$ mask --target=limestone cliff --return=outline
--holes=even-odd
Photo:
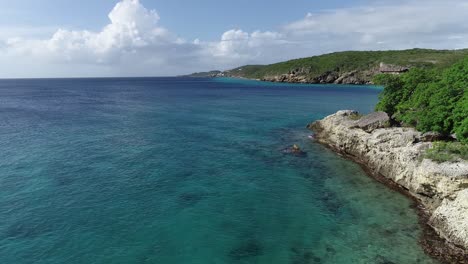
[[[387,129],[384,124],[365,130],[360,125],[358,113],[354,111],[347,110],[338,112],[319,121],[312,123],[308,127],[315,131],[317,140],[337,151],[365,165],[374,175],[382,176],[396,183],[406,190],[422,204],[430,217],[428,223],[438,234],[449,242],[452,248],[461,252],[463,260],[459,263],[465,263],[468,246],[468,162],[461,160],[454,162],[437,163],[421,157],[425,150],[431,147],[432,142],[424,142],[421,133],[411,128],[392,127]]]
[[[343,71],[339,69],[336,69],[332,71],[328,71],[314,77],[311,76],[309,70],[305,68],[300,68],[293,70],[286,74],[269,76],[266,76],[260,80],[274,82],[301,83],[324,84],[354,84],[359,85],[368,84],[372,84],[372,80],[375,75],[380,73],[395,74],[400,74],[409,70],[409,67],[380,63],[380,65],[366,69],[357,69],[350,71]]]
[[[298,69],[286,74],[270,76],[267,76],[261,79],[263,81],[274,82],[297,83],[325,84],[355,84],[359,85],[366,84],[372,84],[372,77],[379,73],[376,69],[361,71],[356,70],[348,72],[330,71],[324,73],[318,76],[314,77],[310,77],[306,71],[305,73],[302,69]]]

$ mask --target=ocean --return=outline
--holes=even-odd
[[[308,138],[307,124],[342,109],[354,109],[365,113],[373,111],[381,88],[370,86],[310,85],[276,84],[234,79],[153,78],[103,78],[99,79],[52,79],[0,80],[0,264],[103,263],[219,264],[230,263],[286,264],[313,263],[436,263],[425,254],[418,242],[422,232],[411,200],[368,177],[360,166],[339,156]],[[282,150],[294,144],[299,145],[307,154],[302,156],[289,155]]]

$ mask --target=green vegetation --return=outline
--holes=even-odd
[[[217,75],[222,73],[221,71],[215,70],[213,71],[205,72],[201,72],[193,73],[189,75],[181,76],[184,77],[213,77]]]
[[[433,131],[448,135],[456,133],[458,141],[468,143],[468,56],[464,59],[445,70],[415,68],[404,74],[400,75],[376,75],[374,82],[385,86],[384,90],[380,96],[380,100],[375,109],[386,112],[396,121],[400,122],[404,125],[416,127],[421,132]]]
[[[357,114],[353,114],[348,117],[352,120],[359,120],[365,115],[358,113]]]
[[[458,142],[435,142],[432,148],[425,152],[424,158],[428,158],[437,162],[455,161],[461,159],[468,160],[468,145]]]
[[[268,65],[251,65],[240,67],[226,72],[233,76],[249,78],[260,79],[270,76],[280,75],[299,70],[303,75],[312,78],[316,77],[328,72],[344,73],[354,71],[362,72],[376,67],[382,62],[388,64],[429,69],[436,69],[445,68],[464,57],[468,56],[468,49],[460,50],[440,50],[418,49],[410,49],[412,50],[392,51],[353,51],[339,52],[306,58],[299,59]]]

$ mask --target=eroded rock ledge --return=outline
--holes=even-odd
[[[260,79],[263,81],[273,82],[296,83],[328,84],[353,84],[357,85],[372,84],[372,80],[375,75],[380,73],[395,74],[400,74],[409,71],[410,67],[380,63],[381,65],[367,69],[357,69],[350,71],[344,71],[341,69],[337,68],[333,70],[324,72],[320,75],[314,77],[310,76],[310,68],[300,68],[289,71],[287,74],[273,75],[267,75]],[[234,76],[237,74],[229,72],[224,74]]]
[[[338,112],[308,126],[316,133],[315,137],[318,141],[347,156],[365,165],[372,174],[384,177],[396,183],[407,191],[423,205],[429,217],[428,224],[443,238],[447,241],[450,247],[460,254],[462,259],[460,263],[468,263],[468,161],[437,163],[421,157],[424,151],[431,147],[432,142],[424,142],[424,138],[421,133],[411,128],[387,127],[385,115],[381,113],[373,114],[369,117],[364,117],[365,122],[359,121],[359,116],[356,111],[346,110]],[[375,118],[374,123],[369,121]],[[373,126],[368,123],[377,124]]]

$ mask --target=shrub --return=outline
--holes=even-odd
[[[380,96],[380,100],[376,107],[376,110],[387,112],[393,119],[403,124],[413,126],[422,132],[434,131],[447,135],[455,132],[460,142],[467,143],[468,139],[468,57],[442,72],[434,70],[414,69],[400,76],[388,75],[377,75],[374,81],[377,83],[384,86],[384,90]]]
[[[432,148],[428,149],[423,157],[439,162],[447,162],[455,161],[461,159],[468,160],[468,145],[458,142],[435,142]]]

